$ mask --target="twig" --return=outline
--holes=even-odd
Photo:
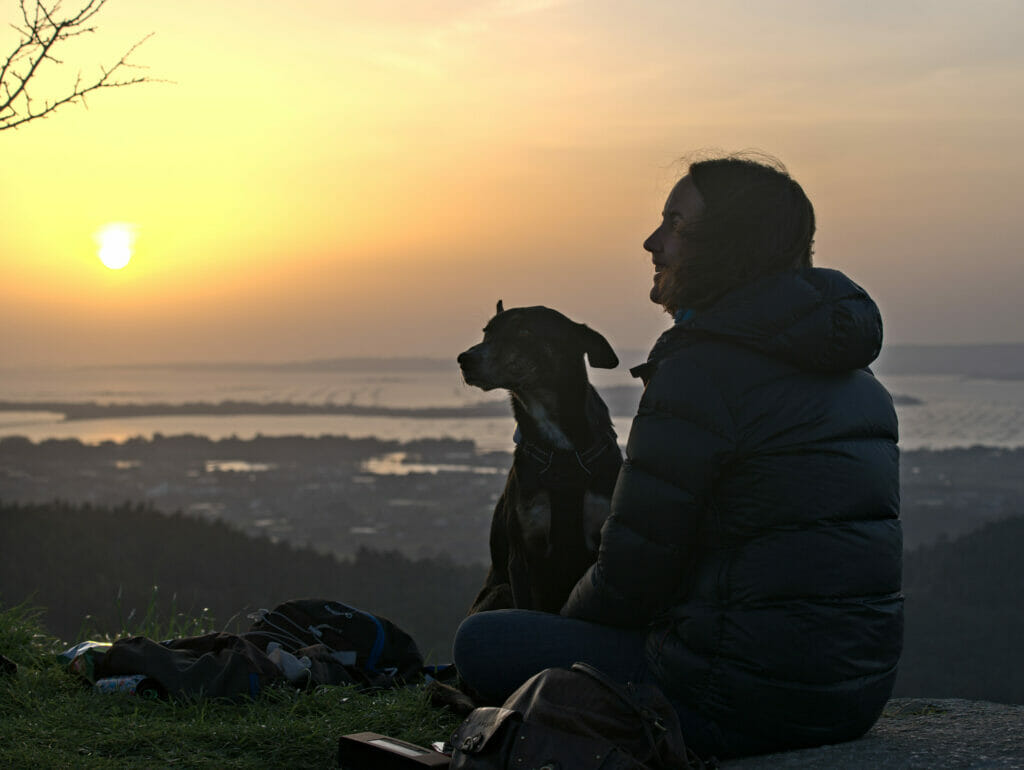
[[[128,76],[124,71],[144,68],[129,61],[136,50],[151,37],[152,32],[135,43],[111,66],[100,65],[100,75],[84,81],[80,71],[73,84],[57,96],[42,100],[42,106],[31,96],[30,85],[34,83],[41,68],[49,64],[62,65],[63,61],[54,55],[54,50],[70,38],[95,32],[97,28],[89,23],[105,5],[108,0],[89,0],[75,12],[68,15],[61,14],[61,0],[50,3],[39,0],[18,0],[23,26],[11,25],[22,37],[0,64],[0,131],[16,128],[33,120],[45,118],[65,104],[80,102],[86,105],[86,95],[101,89],[116,88],[157,81],[146,75]]]

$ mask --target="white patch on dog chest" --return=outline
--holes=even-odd
[[[610,498],[588,492],[584,495],[583,508],[583,518],[585,539],[588,549],[596,552],[600,543],[601,529],[610,512]]]
[[[550,415],[542,402],[528,397],[520,399],[526,410],[534,420],[539,431],[544,438],[547,445],[556,449],[569,450],[574,447],[556,422]]]
[[[523,539],[531,549],[541,551],[545,549],[549,540],[551,517],[550,497],[546,491],[542,491],[526,501],[519,500],[516,511]],[[602,527],[610,512],[610,498],[587,491],[583,500],[583,522],[585,543],[590,550],[596,553],[600,542]]]
[[[517,504],[516,512],[524,542],[533,550],[543,552],[549,539],[551,512],[550,499],[547,491],[542,491],[528,500],[520,500]]]

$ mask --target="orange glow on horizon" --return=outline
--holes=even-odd
[[[547,303],[588,318],[620,346],[645,349],[666,321],[646,300],[650,257],[641,249],[688,150],[757,147],[778,156],[807,190],[818,213],[817,263],[845,270],[880,300],[890,341],[1011,341],[1019,337],[1018,298],[1024,267],[1010,257],[1024,236],[1015,181],[1024,171],[1024,158],[1012,151],[1024,121],[1024,55],[1010,32],[1024,23],[1024,8],[994,4],[983,14],[948,0],[921,9],[832,7],[813,16],[781,7],[745,10],[746,23],[737,26],[732,9],[656,0],[638,7],[593,7],[572,0],[372,6],[311,0],[302,6],[211,4],[187,0],[171,4],[112,3],[95,19],[99,33],[68,52],[68,68],[87,70],[153,30],[136,59],[162,82],[94,94],[87,110],[74,106],[0,136],[5,181],[0,190],[0,326],[0,359],[90,359],[93,343],[105,338],[128,358],[176,348],[178,356],[294,357],[359,353],[444,355],[465,342],[459,331],[503,295],[509,305]],[[125,269],[97,269],[94,232],[113,216],[134,224],[145,241]],[[963,297],[984,297],[986,312],[945,313]],[[108,246],[124,261],[131,245]]]

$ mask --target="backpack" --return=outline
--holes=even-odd
[[[548,668],[529,679],[499,707],[477,707],[455,732],[450,741],[453,751],[450,770],[502,770],[514,768],[525,770],[661,770],[706,767],[699,758],[685,747],[676,713],[664,694],[655,685],[621,685],[585,663],[574,663],[570,669]]]
[[[270,610],[262,609],[248,616],[256,622],[242,636],[264,651],[275,641],[284,651],[300,657],[304,655],[313,660],[344,667],[344,672],[356,683],[374,687],[386,687],[420,678],[423,662],[422,655],[411,636],[387,619],[336,601],[321,599],[298,599],[285,602]]]

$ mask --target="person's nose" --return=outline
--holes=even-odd
[[[659,250],[660,246],[660,227],[652,232],[643,243],[643,248],[649,252],[653,253]]]

